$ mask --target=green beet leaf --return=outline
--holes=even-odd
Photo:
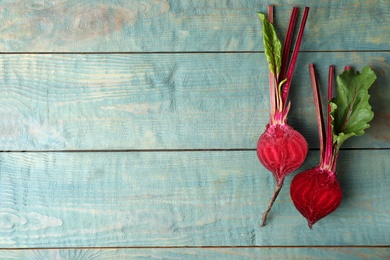
[[[352,136],[359,136],[364,134],[364,130],[370,126],[369,123],[373,118],[374,114],[369,103],[369,95],[368,90],[374,82],[376,78],[376,76],[372,69],[367,66],[363,68],[362,73],[360,73],[352,69],[346,70],[337,77],[337,96],[330,101],[332,122],[331,120],[333,132],[333,142],[337,144],[338,148],[347,139]]]
[[[263,25],[263,40],[266,58],[268,62],[270,72],[277,76],[279,75],[281,67],[282,55],[281,57],[282,45],[276,34],[275,30],[272,24],[268,22],[268,21],[264,14],[260,13],[258,13],[258,15]]]

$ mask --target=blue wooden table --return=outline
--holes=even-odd
[[[385,259],[390,257],[390,55],[390,4],[388,0],[299,1],[223,0],[110,0],[65,0],[0,1],[0,257],[4,259],[90,259],[179,258],[352,259]],[[319,156],[315,113],[307,65],[314,62],[320,72],[320,83],[325,88],[327,67],[334,63],[338,74],[346,64],[360,70],[366,64],[376,72],[377,79],[370,91],[375,117],[365,136],[352,138],[343,145],[338,164],[338,175],[343,191],[343,202],[336,211],[309,229],[305,220],[294,207],[289,196],[290,175],[271,212],[266,227],[259,227],[261,216],[273,191],[275,182],[271,174],[259,164],[255,150],[258,137],[264,131],[269,115],[268,73],[261,36],[262,31],[257,12],[266,12],[268,4],[275,4],[275,28],[284,36],[292,6],[311,7],[290,95],[292,102],[289,124],[302,133],[309,142],[310,152],[301,170],[317,165]]]

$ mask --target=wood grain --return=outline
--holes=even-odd
[[[0,55],[0,150],[95,150],[134,149],[253,149],[269,118],[268,78],[264,54],[188,54],[76,55]],[[325,93],[327,69],[328,64],[335,64],[339,72],[348,63],[360,70],[366,64],[371,66],[379,77],[370,92],[375,117],[365,135],[346,142],[344,147],[357,148],[390,148],[389,124],[390,110],[390,70],[388,52],[368,53],[343,52],[339,53],[303,53],[299,58],[291,92],[292,107],[288,122],[304,135],[312,148],[318,147],[315,113],[307,66],[310,62],[318,64],[322,89]]]
[[[82,152],[58,153],[0,153],[0,248],[96,247],[109,246],[252,246],[257,245],[298,246],[332,246],[339,245],[362,246],[387,245],[390,225],[389,182],[387,175],[390,171],[388,161],[390,150],[357,151],[343,150],[340,155],[338,166],[339,178],[343,191],[343,202],[335,212],[319,222],[310,231],[306,221],[293,206],[289,197],[289,185],[292,176],[288,176],[286,184],[270,214],[268,224],[263,228],[259,227],[261,213],[265,208],[275,185],[273,177],[259,164],[254,151],[197,152],[166,152],[88,153]],[[311,152],[302,170],[318,164],[318,152]]]
[[[328,259],[387,259],[390,255],[390,248],[359,248],[353,247],[331,248],[273,248],[265,247],[263,248],[165,248],[131,249],[56,249],[34,250],[0,250],[0,257],[5,257],[8,259],[29,259],[33,260],[50,259],[66,260],[77,259],[100,260],[117,260],[133,258],[162,259],[244,259],[295,259],[300,260],[305,259],[309,260],[313,259],[317,260]]]
[[[140,0],[134,1],[118,0],[114,1],[100,0],[96,1],[82,0],[48,0],[44,1],[8,1],[0,4],[0,17],[2,24],[0,28],[0,51],[5,52],[129,52],[226,51],[256,51],[263,50],[260,24],[256,12],[266,12],[268,1],[256,0],[223,1],[217,0],[198,1],[186,0],[181,1],[171,0]],[[286,30],[292,6],[311,6],[305,37],[302,50],[318,51],[341,50],[386,50],[390,41],[389,25],[390,19],[390,6],[386,0],[373,0],[369,1],[347,0],[340,2],[318,1],[276,0],[271,2],[276,6],[275,18],[277,28],[281,36]]]
[[[261,166],[253,149],[268,120],[268,75],[261,36],[262,30],[256,12],[266,12],[269,1],[257,0],[179,0],[67,0],[1,1],[0,9],[0,259],[127,259],[131,258],[240,259],[389,259],[390,165],[390,88],[389,43],[390,6],[387,0],[345,0],[339,1],[275,0],[275,25],[280,36],[286,31],[291,7],[311,7],[291,93],[293,105],[288,122],[306,137],[311,149],[302,170],[318,164],[317,133],[307,65],[315,62],[320,72],[320,83],[324,89],[328,65],[335,64],[339,72],[347,64],[360,69],[366,64],[373,68],[378,78],[370,93],[375,116],[365,136],[346,142],[339,158],[338,175],[343,191],[343,202],[336,211],[309,230],[305,220],[292,205],[289,196],[289,184],[293,176],[288,177],[264,228],[259,227],[260,217],[275,186],[272,175]]]

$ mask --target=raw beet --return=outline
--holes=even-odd
[[[335,173],[320,167],[315,167],[298,174],[293,178],[290,189],[290,195],[295,206],[302,215],[308,220],[308,224],[310,228],[319,220],[324,217],[335,211],[340,204],[342,199],[342,192]]]
[[[308,146],[306,141],[303,136],[287,124],[287,117],[292,103],[288,100],[288,95],[292,80],[294,69],[296,64],[306,22],[308,15],[309,7],[305,7],[295,44],[290,57],[290,52],[298,11],[298,7],[293,7],[287,32],[283,46],[278,38],[273,25],[273,6],[269,6],[268,11],[268,20],[263,14],[259,13],[259,17],[263,24],[263,40],[265,51],[264,51],[269,67],[270,113],[270,119],[265,131],[260,137],[257,144],[257,154],[260,161],[266,169],[272,172],[277,182],[276,188],[265,212],[263,213],[261,226],[265,225],[267,217],[282,187],[285,176],[297,169],[304,161],[308,150]]]
[[[279,186],[286,175],[299,168],[305,159],[308,151],[308,145],[304,137],[290,126],[286,124],[277,124],[275,125],[267,125],[266,131],[260,136],[257,146],[257,154],[260,161],[268,170],[272,172]]]

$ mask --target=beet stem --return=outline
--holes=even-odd
[[[325,154],[326,152],[325,159],[325,167],[330,170],[329,166],[330,167],[332,166],[333,148],[333,137],[332,133],[331,116],[331,107],[329,102],[333,96],[333,87],[334,71],[334,67],[332,64],[330,67],[329,65],[328,82],[328,104],[327,109],[328,107],[327,116],[327,130],[326,147]]]
[[[274,85],[277,84],[277,76],[271,71],[269,71],[269,82],[270,102],[270,123],[272,126],[275,122],[274,117],[275,119],[276,108],[278,107],[277,100],[276,92],[276,88],[278,88]],[[268,7],[268,21],[271,23],[273,23],[273,7],[274,6],[270,5]]]
[[[265,225],[267,218],[268,215],[279,193],[283,185],[284,178],[282,178],[281,181],[278,181],[278,184],[277,184],[273,195],[268,205],[266,210],[263,214],[262,216],[262,220],[261,227],[265,226]]]
[[[294,70],[296,64],[299,51],[301,44],[306,23],[308,15],[309,9],[309,7],[305,7],[303,16],[301,22],[297,38],[294,48],[290,63],[288,67],[286,76],[287,80],[285,84],[283,89],[282,98],[283,104],[284,104],[288,103],[286,102],[291,84]]]
[[[291,44],[293,36],[294,29],[296,24],[296,20],[298,13],[298,9],[297,7],[293,7],[286,36],[285,37],[283,46],[282,59],[281,69],[280,73],[279,80],[283,80],[285,78],[287,66],[288,64],[288,58],[291,46]]]
[[[276,98],[275,85],[275,81],[272,73],[270,71],[269,74],[269,83],[270,101],[270,124],[273,125],[274,123],[274,119],[276,111]]]
[[[326,132],[325,128],[324,119],[322,108],[321,99],[319,91],[319,87],[318,80],[316,76],[316,72],[315,65],[313,64],[309,64],[309,68],[314,101],[316,112],[318,130],[320,149],[320,165],[323,165],[325,157],[325,148],[326,144],[325,140],[326,136]]]
[[[272,24],[274,19],[273,18],[274,11],[273,10],[274,5],[273,7],[273,5],[269,5],[268,8],[268,22]]]

